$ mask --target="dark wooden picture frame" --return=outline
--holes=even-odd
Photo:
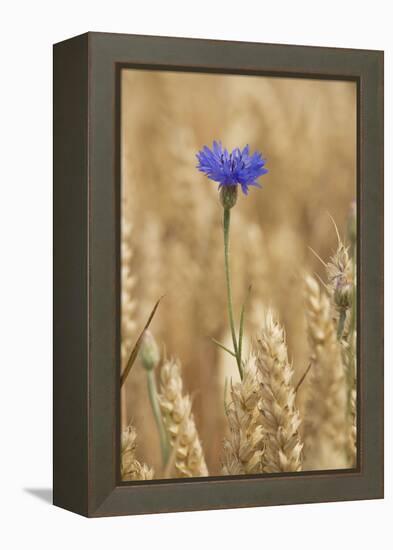
[[[54,410],[53,414],[54,446],[54,504],[88,517],[363,499],[383,498],[383,52],[373,51],[140,36],[99,33],[88,33],[54,45]],[[357,469],[272,475],[121,482],[119,478],[119,374],[119,284],[119,110],[118,94],[120,70],[122,66],[167,70],[282,76],[355,81],[357,85],[357,165],[358,239],[358,329],[358,462]]]

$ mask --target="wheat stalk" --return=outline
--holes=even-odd
[[[349,465],[354,467],[356,463],[357,417],[357,386],[356,381],[357,377],[356,372],[356,348],[357,334],[355,322],[352,318],[355,313],[353,307],[342,338],[340,341],[340,345],[342,358],[346,380],[347,394],[347,413],[348,433],[347,450]]]
[[[354,467],[356,463],[357,415],[356,407],[357,397],[357,393],[356,380],[357,376],[356,369],[356,345],[357,337],[355,313],[355,309],[352,305],[348,313],[343,333],[339,342],[346,381],[347,397],[347,430],[348,434],[347,443],[347,450],[349,465]]]
[[[131,424],[122,432],[121,441],[121,477],[123,481],[148,480],[153,479],[153,470],[145,464],[141,464],[136,458],[136,430]]]
[[[357,428],[356,421],[357,423],[356,404],[356,389],[353,389],[350,394],[350,401],[349,405],[350,417],[349,433],[348,444],[348,454],[349,464],[352,468],[356,466],[357,452]]]
[[[349,342],[350,351],[348,355],[350,359],[346,366],[348,385],[349,383],[349,427],[348,450],[348,455],[350,466],[355,468],[357,456],[357,387],[356,378],[357,380],[356,371],[356,345],[357,331],[353,330],[352,336]]]
[[[309,384],[309,398],[306,408],[305,447],[305,468],[312,469],[330,469],[347,467],[346,449],[347,433],[346,413],[347,409],[345,377],[340,349],[336,334],[336,329],[332,317],[332,307],[328,296],[322,292],[314,278],[307,276],[305,282],[306,290],[305,294],[307,323],[312,365]]]
[[[263,436],[258,405],[260,395],[255,362],[255,358],[251,355],[243,365],[243,380],[231,386],[231,401],[226,410],[229,428],[229,436],[224,442],[223,475],[235,475],[261,473],[261,466],[263,443]]]
[[[262,457],[262,468],[264,472],[277,472],[298,471],[302,470],[302,452],[303,444],[299,435],[300,415],[295,403],[295,392],[292,385],[293,369],[288,360],[287,349],[284,331],[274,317],[272,311],[268,310],[265,317],[264,325],[254,346],[260,391],[260,421],[263,429],[264,439],[264,451]]]
[[[350,248],[343,245],[337,228],[335,225],[338,242],[337,250],[326,265],[328,281],[328,288],[332,298],[332,302],[338,316],[337,334],[341,351],[347,390],[347,452],[349,465],[354,466],[356,462],[356,402],[357,398],[356,383],[356,340],[357,336],[356,325],[356,262],[354,257],[350,255]]]
[[[170,360],[165,362],[161,369],[160,378],[160,392],[159,399],[164,422],[170,441],[171,447],[176,446],[176,455],[174,461],[174,468],[178,477],[199,477],[208,475],[208,470],[206,465],[202,448],[191,409],[191,397],[187,394],[183,395],[183,385],[180,364],[176,361]]]

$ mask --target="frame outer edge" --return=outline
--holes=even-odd
[[[86,34],[57,44],[53,48],[53,198],[53,370],[53,504],[79,514],[87,515],[88,511],[88,306],[87,286],[88,266],[88,199],[87,195],[88,153],[87,117],[88,112],[87,61],[88,46]]]
[[[362,78],[361,135],[360,165],[362,186],[359,222],[360,232],[359,246],[360,252],[361,309],[360,328],[360,352],[362,370],[361,397],[361,408],[366,409],[368,414],[362,414],[361,437],[362,460],[366,484],[371,498],[384,498],[384,306],[383,302],[384,290],[384,114],[384,53],[380,51],[369,52],[363,70]]]

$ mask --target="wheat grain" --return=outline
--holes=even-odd
[[[165,362],[161,369],[160,378],[160,392],[159,399],[163,417],[172,448],[175,447],[175,455],[174,466],[177,477],[199,477],[208,475],[208,470],[206,465],[202,448],[191,409],[191,397],[187,394],[183,395],[183,381],[182,383],[180,364],[176,361],[170,360]]]
[[[336,329],[332,318],[330,301],[327,295],[323,293],[314,278],[307,276],[305,281],[306,289],[305,295],[306,303],[306,311],[312,366],[310,374],[309,397],[306,408],[305,445],[305,469],[330,469],[347,467],[346,449],[347,433],[347,422],[346,413],[347,409],[345,380],[341,354],[336,335]]]
[[[302,451],[303,445],[299,435],[300,415],[295,403],[295,393],[292,385],[293,369],[288,360],[284,331],[274,317],[272,311],[268,310],[265,317],[264,325],[254,346],[260,391],[260,419],[264,435],[264,452],[262,458],[262,467],[264,472],[300,471],[302,467]]]
[[[153,470],[145,464],[141,464],[136,458],[136,429],[130,425],[122,432],[121,443],[121,477],[123,481],[148,480],[153,478]]]
[[[231,386],[231,401],[226,410],[230,435],[224,442],[223,475],[235,475],[261,473],[261,468],[263,441],[263,436],[258,405],[260,394],[254,357],[250,356],[243,366],[243,380]]]

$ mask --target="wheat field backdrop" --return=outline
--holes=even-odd
[[[334,314],[330,325],[331,297],[317,277],[329,284],[324,264],[311,252],[310,247],[326,262],[337,252],[338,240],[332,217],[345,243],[351,205],[356,197],[356,86],[353,82],[134,70],[122,70],[121,101],[122,262],[122,367],[158,298],[164,295],[150,328],[160,350],[162,367],[155,373],[163,411],[171,411],[166,423],[175,422],[174,407],[191,408],[193,414],[185,428],[198,465],[181,466],[176,462],[179,475],[213,475],[254,472],[261,455],[265,456],[264,472],[292,469],[315,469],[351,467],[341,451],[340,441],[348,436],[341,424],[353,395],[347,393],[342,375],[333,364],[342,357],[336,338]],[[196,154],[205,144],[209,146],[218,139],[228,148],[250,146],[251,151],[260,150],[270,171],[262,179],[263,190],[251,188],[249,196],[240,195],[232,213],[230,242],[233,298],[237,320],[249,286],[252,286],[245,316],[245,347],[256,341],[255,356],[248,361],[241,385],[234,358],[213,344],[212,338],[231,346],[226,304],[221,207],[216,184],[196,170]],[[148,396],[146,375],[138,358],[126,381],[122,398],[122,428],[127,429],[123,447],[132,458],[136,452],[143,480],[161,471],[160,442]],[[279,416],[290,439],[290,460],[284,464],[266,446],[263,434],[270,434],[272,424],[248,413],[255,369],[263,375],[276,356],[280,362],[270,384],[263,384],[258,406],[268,405],[276,383],[286,391],[284,403],[274,402],[274,407],[283,406]],[[294,389],[310,363],[310,355],[329,373],[327,378],[310,371],[296,393]],[[177,403],[173,393],[181,385],[184,396]],[[321,332],[329,353],[324,356],[319,340]],[[224,412],[224,384],[230,409]],[[246,457],[239,462],[239,440]],[[329,392],[334,386],[335,392],[330,401]],[[248,455],[244,450],[248,444],[252,449]],[[323,425],[327,417],[330,428]],[[322,407],[316,402],[327,400]]]

